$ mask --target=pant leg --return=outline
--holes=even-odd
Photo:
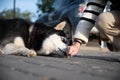
[[[95,25],[99,31],[102,38],[107,39],[113,44],[114,48],[117,48],[115,49],[120,50],[120,11],[110,11],[112,12],[107,12],[100,14],[96,21],[96,24]]]

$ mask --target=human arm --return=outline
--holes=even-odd
[[[105,6],[107,2],[107,0],[89,0],[89,1],[85,10],[78,24],[74,35],[74,39],[76,39],[76,38],[81,40],[82,41],[86,44],[88,41],[89,34],[91,30],[95,23],[95,21],[98,15],[103,12]],[[74,43],[70,46],[68,46],[67,52],[70,56],[74,56],[79,51],[81,44],[80,44],[77,42],[72,42]]]

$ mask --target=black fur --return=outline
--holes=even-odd
[[[26,20],[22,19],[0,19],[0,45],[3,46],[4,46],[8,43],[9,43],[13,42],[14,38],[18,36],[22,37],[24,41],[26,47],[27,45],[27,44],[29,36],[29,29],[30,25]]]

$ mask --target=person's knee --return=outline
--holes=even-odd
[[[109,17],[109,12],[105,12],[105,13],[100,14],[97,19],[96,21],[96,25],[95,25],[98,29],[99,31],[99,29],[105,32],[107,31],[107,28],[109,23],[109,19],[108,15]]]

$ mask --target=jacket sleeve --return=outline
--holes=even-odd
[[[103,12],[105,6],[107,2],[107,0],[89,0],[89,2],[87,4],[86,8],[83,13],[81,18],[77,26],[74,36],[74,38],[78,38],[82,40],[86,43],[88,42],[88,39],[90,31],[94,25],[96,19],[98,15],[102,12]]]

